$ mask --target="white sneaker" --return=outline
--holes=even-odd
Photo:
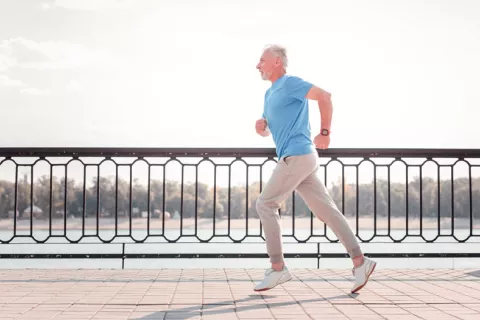
[[[270,268],[266,270],[265,275],[263,281],[255,286],[254,291],[265,291],[273,288],[292,279],[292,275],[291,274],[286,266],[285,265],[281,271],[276,271]]]
[[[351,293],[355,293],[364,287],[368,281],[370,276],[373,272],[376,266],[376,262],[366,257],[364,257],[364,263],[359,267],[353,269],[353,274],[355,278],[355,283],[351,291]]]

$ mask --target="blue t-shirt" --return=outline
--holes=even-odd
[[[266,92],[265,96],[263,118],[267,119],[267,125],[272,135],[276,148],[276,152],[279,159],[285,156],[289,156],[302,155],[314,152],[315,148],[311,138],[311,130],[309,120],[309,111],[308,100],[305,96],[311,88],[312,84],[296,76],[284,75],[273,83],[271,87]]]

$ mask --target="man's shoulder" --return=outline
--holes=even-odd
[[[289,90],[296,91],[300,89],[300,90],[304,90],[304,88],[310,88],[314,85],[311,82],[299,76],[293,75],[289,75],[287,79],[286,77],[285,83],[285,87]]]
[[[285,77],[285,82],[287,83],[302,82],[306,81],[301,77],[296,75],[286,74]]]

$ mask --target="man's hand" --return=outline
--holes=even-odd
[[[257,134],[258,134],[264,137],[268,136],[270,133],[267,126],[267,122],[266,119],[262,118],[258,120],[257,119],[255,127]]]
[[[330,143],[330,135],[327,135],[327,136],[319,134],[314,139],[314,143],[317,149],[327,149]]]

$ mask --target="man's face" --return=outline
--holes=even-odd
[[[259,71],[263,80],[269,80],[274,70],[279,64],[278,58],[268,51],[264,51],[256,67]]]

